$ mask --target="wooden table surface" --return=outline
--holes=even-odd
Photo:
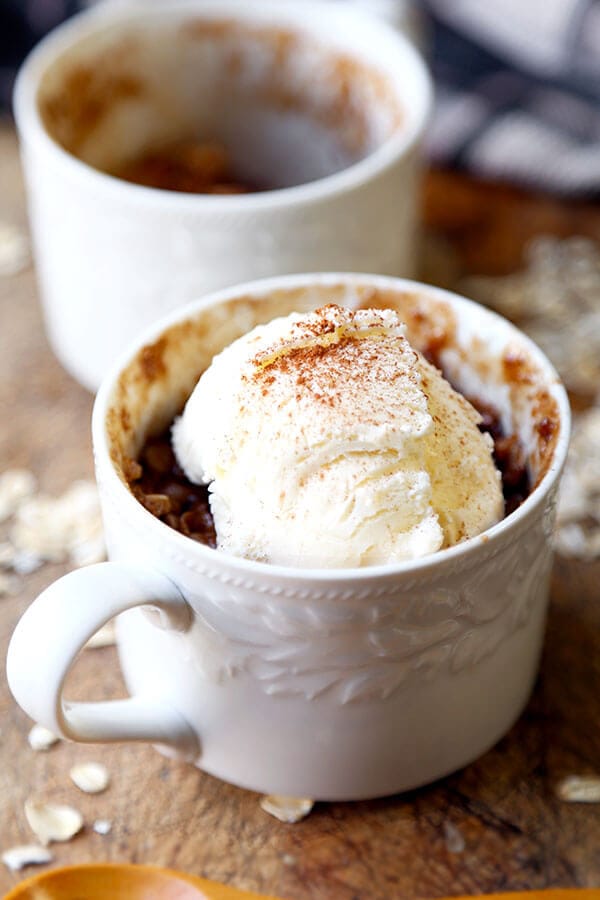
[[[542,671],[528,709],[506,738],[474,765],[433,785],[408,794],[370,802],[318,805],[307,819],[292,827],[280,824],[260,810],[257,795],[227,785],[184,764],[168,762],[147,746],[80,746],[61,743],[46,753],[34,753],[26,744],[30,722],[11,700],[3,673],[0,678],[0,850],[31,841],[22,806],[30,794],[74,804],[82,810],[88,827],[74,841],[53,847],[57,863],[118,860],[168,865],[236,885],[299,900],[320,898],[380,900],[422,898],[549,886],[600,886],[600,805],[569,805],[556,799],[555,785],[564,775],[600,772],[600,564],[556,562]],[[0,471],[18,465],[33,469],[44,489],[59,493],[77,478],[92,476],[89,424],[92,398],[64,373],[48,349],[42,329],[32,269],[0,281]],[[600,211],[591,207],[563,204],[501,189],[487,189],[460,178],[438,174],[428,179],[425,216],[431,228],[454,248],[457,266],[465,272],[506,272],[518,266],[525,240],[539,232],[600,234]],[[114,647],[84,652],[73,677],[74,694],[99,699],[123,694]],[[7,125],[0,130],[0,220],[25,226],[24,200],[13,132]],[[0,599],[0,656],[3,660],[12,628],[32,597],[67,568],[53,565],[27,577],[19,597]],[[108,792],[94,797],[80,794],[67,778],[70,765],[83,760],[103,761],[113,776]],[[93,832],[89,824],[100,817],[113,821],[113,831],[105,837]],[[0,887],[3,893],[22,876],[0,867]],[[464,850],[453,853],[447,827],[455,826],[464,839]]]

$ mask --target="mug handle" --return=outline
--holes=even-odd
[[[164,700],[142,695],[106,702],[70,702],[62,697],[64,682],[76,656],[96,631],[117,614],[139,606],[148,606],[158,611],[160,627],[183,633],[190,627],[193,617],[192,611],[173,582],[161,574],[124,563],[104,562],[74,571],[59,579],[37,597],[21,618],[11,639],[7,659],[8,682],[15,699],[31,718],[68,740],[84,742],[146,741],[173,746],[188,758],[198,757],[200,750],[198,737],[184,717]]]

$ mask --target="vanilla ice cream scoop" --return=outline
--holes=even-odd
[[[331,305],[305,315],[293,314],[254,329],[221,352],[201,377],[172,433],[176,456],[190,481],[208,484],[219,549],[234,555],[281,565],[307,567],[357,567],[415,559],[478,534],[503,518],[503,501],[500,476],[492,461],[492,439],[478,430],[479,414],[406,339],[404,324],[392,310],[351,310]]]

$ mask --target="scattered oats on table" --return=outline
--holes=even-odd
[[[577,776],[573,775],[565,778],[557,785],[556,792],[558,797],[563,801],[577,803],[600,803],[600,776]]]
[[[101,512],[96,485],[90,481],[76,481],[58,498],[35,492],[36,478],[26,470],[9,470],[0,476],[0,521],[12,519],[7,540],[0,543],[0,567],[21,575],[27,575],[37,570],[46,562],[68,562],[78,567],[102,561],[106,558]]]
[[[36,571],[44,565],[43,558],[32,552],[16,550],[12,562],[12,570],[19,575],[24,576],[31,574]]]
[[[16,553],[14,546],[8,541],[0,542],[0,568],[9,569],[13,568],[13,564]]]
[[[19,593],[21,586],[19,579],[12,575],[7,574],[3,572],[0,572],[0,597],[7,596],[15,596]]]
[[[71,768],[69,775],[74,784],[82,791],[86,793],[93,794],[100,793],[107,789],[110,782],[110,776],[106,767],[99,763],[93,762],[89,762],[76,765]]]
[[[57,498],[39,494],[22,503],[16,512],[9,538],[17,549],[35,555],[48,562],[62,562],[68,559],[75,564],[81,561],[81,545],[86,549],[85,563],[100,561],[104,556],[104,546],[102,542],[102,523],[97,488],[92,481],[77,481]]]
[[[513,320],[539,344],[555,365],[570,391],[594,397],[600,383],[600,247],[593,241],[580,237],[563,240],[547,236],[540,236],[531,242],[526,251],[526,267],[522,272],[502,277],[468,277],[461,282],[460,289],[468,296],[480,301]]]
[[[0,222],[0,276],[5,277],[15,275],[26,269],[30,263],[30,243],[26,232],[14,224],[6,222]]]
[[[590,560],[600,558],[600,406],[596,406],[574,417],[572,438],[561,486],[557,514],[556,548],[561,555]]]
[[[600,246],[585,238],[558,239],[553,237],[538,237],[527,249],[525,270],[510,276],[496,278],[474,277],[465,279],[460,286],[464,292],[513,320],[544,350],[559,372],[568,390],[589,407],[586,411],[574,414],[573,436],[560,492],[555,545],[560,555],[587,560],[600,559],[600,380]]]
[[[40,751],[46,751],[60,741],[60,737],[50,730],[39,724],[35,724],[31,729],[28,735],[28,741],[29,745],[33,750]]]
[[[34,475],[28,470],[19,468],[4,471],[0,476],[0,522],[4,521],[13,515],[23,501],[33,495],[37,487],[37,482]]]
[[[276,818],[280,821],[289,824],[293,824],[298,822],[307,816],[311,811],[314,805],[314,801],[306,798],[297,798],[271,795],[262,797],[260,801],[260,805],[263,810]]]
[[[459,854],[463,852],[465,848],[465,840],[459,828],[451,822],[445,821],[443,827],[446,847],[449,853],[455,854]]]
[[[2,862],[12,871],[18,871],[28,866],[35,865],[42,865],[53,861],[54,858],[51,852],[45,847],[32,844],[15,846],[8,849],[2,853]]]
[[[30,799],[25,802],[25,816],[30,827],[40,842],[45,846],[51,842],[63,842],[71,840],[83,827],[83,818],[80,812],[70,806],[48,802],[47,803]]]

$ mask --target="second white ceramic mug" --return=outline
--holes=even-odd
[[[12,638],[8,660],[9,685],[27,714],[65,737],[80,741],[146,740],[159,744],[222,779],[266,793],[343,800],[378,796],[411,788],[442,776],[471,761],[497,741],[520,714],[533,685],[543,637],[552,554],[551,540],[558,482],[568,446],[569,410],[565,393],[546,357],[507,321],[467,300],[415,283],[372,276],[317,275],[273,279],[222,292],[171,316],[140,340],[112,370],[95,402],[93,433],[97,476],[111,561],[69,574],[46,590],[25,613]],[[148,433],[167,428],[215,352],[256,324],[293,310],[305,311],[330,301],[352,306],[381,305],[399,309],[415,346],[445,342],[441,360],[457,387],[498,409],[506,428],[520,436],[536,488],[518,509],[484,534],[414,562],[350,570],[291,569],[235,558],[187,538],[155,518],[134,497],[125,483],[125,458],[137,455]],[[107,703],[73,703],[63,700],[63,682],[81,646],[106,621],[117,613],[120,660],[131,698]]]
[[[301,271],[358,270],[408,276],[414,271],[419,147],[430,104],[430,83],[424,66],[411,44],[391,27],[350,4],[266,0],[240,4],[239,0],[162,0],[157,3],[102,5],[74,18],[47,37],[26,60],[16,84],[15,109],[27,185],[36,263],[50,344],[66,368],[85,386],[95,391],[109,365],[139,331],[171,309],[217,288],[262,276]],[[147,149],[189,136],[222,140],[236,169],[252,181],[266,181],[278,189],[239,196],[190,195],[143,187],[106,174]]]

